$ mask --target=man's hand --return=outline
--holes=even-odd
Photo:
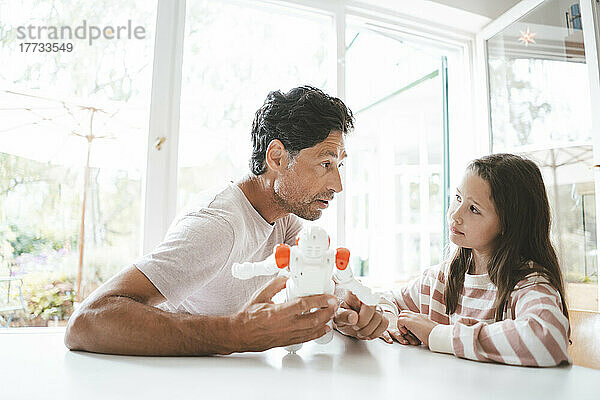
[[[383,313],[374,306],[368,306],[362,303],[355,295],[348,291],[345,296],[334,318],[334,323],[337,330],[346,335],[361,339],[370,340],[380,337],[386,329],[388,325],[388,320],[383,317]]]
[[[428,346],[428,342],[429,336],[434,327],[439,324],[432,321],[426,316],[423,314],[416,313],[404,310],[400,312],[397,324],[399,331],[403,333],[412,333],[415,337]]]
[[[325,324],[332,318],[337,306],[337,299],[331,295],[318,295],[302,297],[282,304],[276,304],[272,303],[272,297],[285,287],[287,277],[277,277],[256,293],[251,301],[237,314],[233,318],[232,334],[239,345],[239,351],[262,351],[267,349],[301,343],[318,338],[327,333],[331,329]]]

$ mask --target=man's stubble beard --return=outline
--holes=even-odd
[[[299,217],[306,220],[312,221],[316,220],[322,216],[322,210],[312,210],[311,206],[314,200],[308,203],[293,204],[285,199],[286,196],[279,193],[277,189],[274,192],[274,199],[276,204],[281,208],[287,212],[294,214]]]

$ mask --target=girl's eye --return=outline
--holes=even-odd
[[[460,202],[461,200],[461,196],[457,194],[455,195],[456,201]]]
[[[476,214],[479,214],[479,212],[475,206],[471,206],[471,211]]]
[[[340,168],[344,166],[344,162],[341,162],[338,166],[338,168]]]

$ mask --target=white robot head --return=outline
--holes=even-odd
[[[299,234],[297,244],[301,252],[306,256],[312,258],[320,257],[329,249],[330,241],[329,236],[323,228],[316,226],[311,226],[302,230]]]

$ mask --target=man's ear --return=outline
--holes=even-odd
[[[280,140],[274,138],[269,144],[266,151],[265,161],[268,169],[275,170],[281,170],[287,168],[288,162],[288,153],[283,144]]]

